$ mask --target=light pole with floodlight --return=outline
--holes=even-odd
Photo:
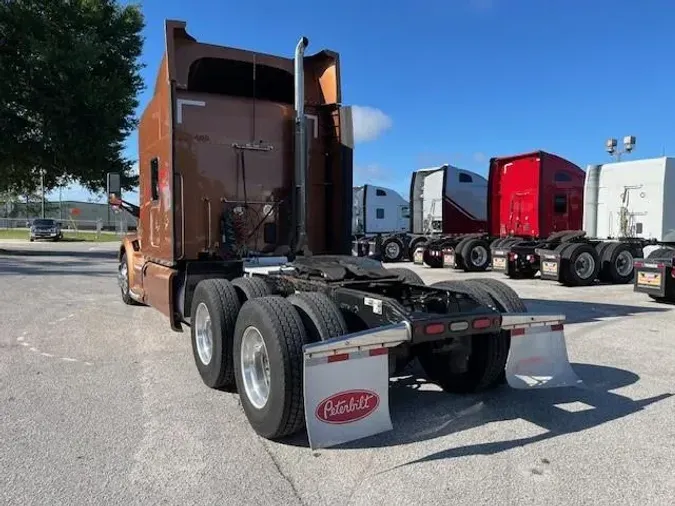
[[[615,138],[611,138],[606,141],[606,151],[612,156],[616,157],[616,161],[621,161],[621,155],[625,153],[629,153],[633,151],[635,147],[636,141],[636,136],[626,136],[623,138],[623,142],[624,150],[617,149],[617,141]]]

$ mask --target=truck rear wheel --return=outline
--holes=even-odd
[[[455,260],[455,266],[457,269],[461,269],[465,270],[466,269],[464,261],[463,251],[465,246],[472,238],[463,238],[454,246]]]
[[[516,292],[508,285],[498,280],[490,278],[475,278],[466,280],[467,282],[476,284],[482,287],[492,298],[497,305],[500,311],[511,313],[520,313],[527,312],[527,308]]]
[[[233,348],[236,383],[243,409],[251,426],[258,435],[268,439],[278,439],[297,432],[304,427],[303,376],[303,345],[310,341],[300,316],[289,300],[279,296],[268,296],[249,300],[242,306],[235,328]]]
[[[507,361],[510,341],[507,333],[501,332],[474,336],[471,343],[471,350],[468,355],[462,350],[440,351],[439,347],[443,343],[433,343],[425,346],[421,346],[418,352],[418,358],[425,372],[431,381],[439,385],[444,391],[461,394],[477,392],[496,387],[503,381],[505,365]],[[450,290],[469,294],[480,302],[485,302],[486,307],[495,305],[488,291],[476,283],[470,283],[466,281],[446,281],[430,285]]]
[[[634,261],[633,254],[629,245],[625,243],[617,242],[613,242],[603,249],[603,254],[600,256],[602,267],[601,266],[602,280],[618,284],[625,284],[633,281],[634,271]]]
[[[259,297],[263,297],[268,295],[272,295],[272,291],[268,284],[262,279],[258,277],[241,277],[233,280],[232,283],[237,293],[241,305],[248,300]]]
[[[484,239],[474,238],[468,240],[463,246],[460,253],[465,272],[474,272],[485,271],[491,263],[491,254],[489,245]]]
[[[383,241],[381,248],[382,258],[382,262],[399,262],[403,259],[404,253],[404,245],[402,241],[397,237],[389,237]]]
[[[563,279],[564,284],[571,286],[588,286],[594,283],[600,269],[600,262],[596,251],[594,247],[587,243],[572,243],[561,251],[561,258],[565,260],[568,268],[564,274]]]
[[[232,342],[235,326],[240,305],[236,290],[228,280],[216,278],[203,280],[198,283],[193,296],[191,311],[191,337],[194,360],[203,382],[211,388],[230,390],[234,387],[234,369],[232,357]]]
[[[326,294],[319,292],[298,292],[289,296],[287,299],[295,308],[300,316],[308,336],[310,342],[317,342],[322,341],[343,335],[348,334],[348,328],[344,318],[338,307]]]

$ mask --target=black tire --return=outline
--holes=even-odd
[[[425,283],[421,277],[417,273],[412,270],[408,268],[389,268],[388,271],[392,273],[397,275],[404,280],[404,282],[415,284],[419,284],[424,285]]]
[[[322,341],[343,335],[348,334],[348,328],[345,320],[337,305],[326,294],[319,292],[297,292],[286,298],[295,308],[300,316],[308,336],[309,342],[317,342]]]
[[[428,286],[453,291],[467,295],[475,300],[480,304],[489,307],[497,308],[489,294],[483,287],[477,286],[474,284],[467,283],[467,280],[453,280],[449,281],[444,281],[436,282]]]
[[[466,364],[466,370],[461,372],[451,370],[452,352],[438,352],[433,345],[421,346],[417,355],[420,363],[429,379],[440,386],[444,391],[459,394],[475,393],[496,387],[504,381],[504,373],[510,345],[510,338],[508,333],[501,332],[497,333],[474,336],[472,340],[472,349]],[[495,308],[495,302],[488,292],[478,284],[465,281],[446,281],[431,285],[467,294],[487,306]]]
[[[414,261],[414,256],[415,250],[418,246],[427,242],[427,238],[425,237],[416,237],[418,238],[413,238],[408,245],[408,255],[410,262]]]
[[[269,296],[250,300],[242,306],[235,328],[233,349],[236,383],[242,407],[251,426],[258,435],[268,439],[279,439],[297,432],[305,427],[303,393],[303,347],[309,340],[300,316],[289,300],[279,296]],[[256,328],[262,337],[267,351],[270,379],[270,391],[266,403],[260,408],[256,408],[247,395],[243,377],[241,362],[242,339],[246,330],[251,327]]]
[[[607,248],[613,243],[610,241],[605,241],[598,243],[595,247],[596,251],[601,263],[601,267],[598,274],[598,279],[603,282],[610,282],[611,278],[608,274],[604,259],[604,253]]]
[[[619,242],[613,242],[603,249],[603,253],[600,257],[602,266],[601,269],[601,280],[616,284],[626,284],[631,282],[634,278],[633,255],[631,248],[628,244]],[[618,264],[622,266],[629,261],[626,257],[630,256],[630,272],[623,274],[620,273]]]
[[[403,259],[404,253],[404,245],[402,240],[397,237],[389,237],[382,242],[381,250],[382,262],[399,262]],[[392,255],[388,254],[387,249],[390,245],[394,251]]]
[[[458,269],[465,269],[463,253],[464,246],[472,239],[470,238],[463,238],[454,246],[455,260],[455,267]]]
[[[566,285],[571,286],[588,286],[594,283],[598,275],[600,268],[600,261],[594,247],[587,243],[571,243],[570,247],[564,249],[561,254],[562,259],[566,260],[567,268],[564,276]],[[593,268],[587,276],[582,278],[577,270],[575,265],[577,260],[584,254],[590,255],[594,263]]]
[[[474,278],[467,281],[477,284],[489,293],[497,307],[502,313],[524,313],[528,312],[524,303],[518,294],[508,285],[500,281],[489,278]],[[505,368],[508,357],[508,350],[510,350],[511,338],[510,331],[501,331],[499,338],[502,342],[497,344],[501,347],[505,342],[507,350],[503,368],[496,383],[503,384],[507,381]]]
[[[238,314],[241,307],[236,290],[229,280],[217,278],[201,280],[196,286],[192,301],[190,326],[193,355],[197,369],[204,383],[211,388],[231,391],[235,385],[234,376],[233,353],[233,337]],[[200,358],[197,340],[198,329],[197,312],[201,305],[205,306],[210,320],[212,343],[212,349],[210,360],[206,363]]]
[[[487,270],[491,262],[491,251],[489,245],[485,240],[478,238],[471,238],[462,247],[460,255],[466,272],[481,272]],[[474,262],[472,258],[472,252],[479,248],[483,249],[486,253],[486,255],[482,262],[478,263]]]
[[[259,277],[241,277],[233,280],[232,283],[237,293],[240,304],[244,304],[248,300],[255,298],[272,295],[272,291],[269,285],[264,280]]]
[[[128,305],[140,305],[136,300],[131,297],[130,290],[127,256],[125,251],[121,257],[118,266],[118,285],[120,286],[121,296],[123,302]]]
[[[668,247],[664,247],[662,248],[658,248],[652,251],[647,257],[647,259],[672,258],[675,254],[675,249]]]
[[[490,278],[475,278],[466,280],[467,282],[476,284],[482,287],[485,291],[489,293],[500,311],[511,313],[520,313],[527,312],[527,308],[515,290],[506,284],[498,280]]]

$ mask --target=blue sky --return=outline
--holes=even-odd
[[[246,48],[290,57],[300,35],[310,38],[310,54],[327,47],[341,53],[344,104],[358,106],[355,112],[355,184],[376,183],[407,193],[410,172],[418,168],[449,163],[485,174],[489,157],[541,149],[551,151],[583,166],[609,160],[603,146],[607,137],[637,136],[637,150],[630,157],[639,158],[675,154],[675,67],[671,60],[675,44],[675,3],[671,0],[634,1],[626,0],[451,0],[318,2],[266,0],[227,2],[220,0],[146,0],[141,3],[146,18],[144,62],[144,76],[149,86],[141,97],[141,109],[149,99],[164,44],[163,23],[166,18],[186,20],[188,32],[200,41]],[[86,199],[86,193],[76,188],[63,192],[63,198]],[[127,156],[136,159],[136,135],[129,137]],[[296,11],[287,10],[286,5],[298,6]]]

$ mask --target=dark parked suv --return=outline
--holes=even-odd
[[[37,239],[49,239],[57,241],[63,238],[63,234],[59,223],[52,219],[35,219],[30,226],[29,239],[32,242]]]

